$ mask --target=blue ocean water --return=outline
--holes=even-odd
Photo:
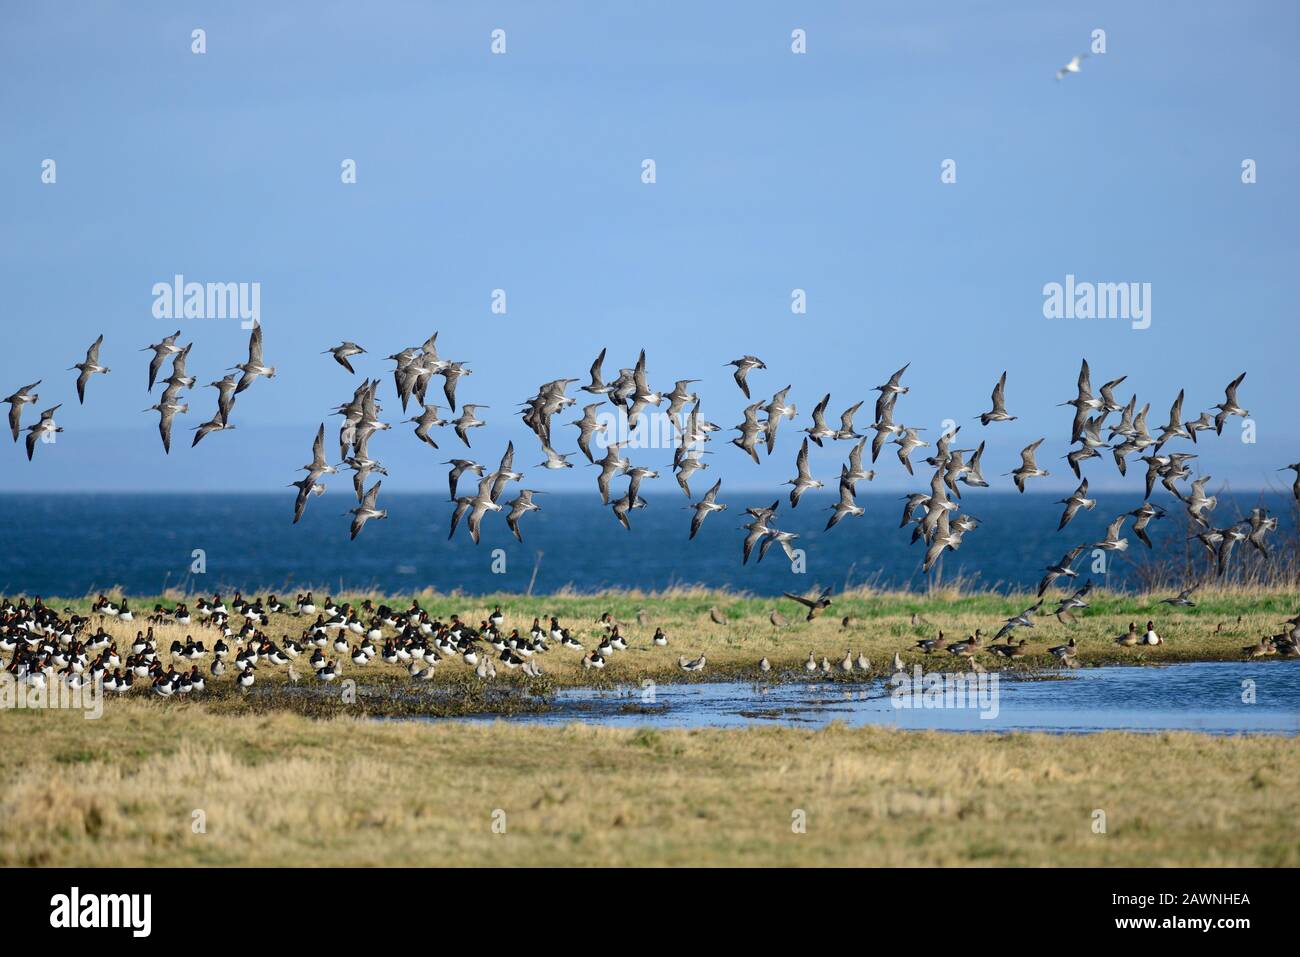
[[[393,493],[382,500],[391,517],[368,523],[356,542],[348,538],[352,497],[339,491],[312,499],[300,524],[292,525],[293,489],[280,494],[0,494],[4,548],[0,549],[0,592],[74,596],[118,586],[130,594],[153,594],[168,586],[204,593],[217,590],[372,589],[401,593],[426,588],[475,594],[528,589],[540,594],[570,586],[582,592],[614,587],[652,590],[691,583],[768,594],[820,585],[923,589],[922,545],[909,545],[910,529],[900,529],[901,495],[863,490],[858,499],[867,514],[824,531],[833,495],[808,493],[794,511],[784,498],[775,522],[783,529],[799,533],[807,570],[796,574],[778,547],[761,562],[741,563],[745,506],[770,505],[776,493],[725,493],[730,510],[710,516],[695,541],[687,541],[691,514],[684,495],[649,495],[647,507],[631,514],[632,531],[625,531],[593,492],[537,495],[542,511],[524,516],[522,545],[509,534],[502,514],[485,517],[481,545],[473,546],[462,523],[453,541],[447,540],[451,507],[443,495]],[[967,491],[962,508],[982,521],[957,552],[944,556],[943,580],[959,575],[978,587],[1005,589],[1036,584],[1044,566],[1075,545],[1100,539],[1113,516],[1141,504],[1139,496],[1111,494],[1058,533],[1059,495],[994,492]],[[1176,501],[1156,498],[1172,515],[1149,526],[1156,548],[1150,552],[1130,534],[1131,549],[1111,563],[1103,581],[1110,588],[1132,587],[1141,580],[1134,564],[1189,551],[1201,562],[1199,543],[1188,544]],[[1260,504],[1281,518],[1275,542],[1296,541],[1293,502],[1287,495],[1222,495],[1213,522],[1222,526]],[[1248,549],[1238,548],[1235,561],[1255,561]],[[204,571],[193,572],[200,549]],[[1081,558],[1082,579],[1091,573]]]

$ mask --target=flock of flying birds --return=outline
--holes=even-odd
[[[1087,360],[1081,365],[1075,396],[1059,404],[1074,407],[1070,452],[1064,457],[1081,484],[1065,499],[1058,530],[1064,529],[1080,511],[1095,508],[1082,464],[1109,454],[1122,476],[1134,455],[1146,465],[1143,504],[1114,518],[1103,541],[1080,544],[1046,569],[1040,595],[1059,578],[1075,578],[1074,563],[1085,550],[1121,551],[1128,548],[1123,526],[1133,517],[1132,532],[1150,548],[1147,526],[1167,513],[1149,500],[1158,483],[1181,502],[1222,575],[1235,545],[1244,541],[1266,555],[1265,535],[1277,528],[1277,519],[1258,507],[1248,518],[1216,528],[1210,521],[1217,497],[1205,492],[1211,476],[1192,477],[1193,452],[1167,448],[1177,439],[1196,447],[1201,432],[1221,434],[1228,418],[1249,416],[1237,397],[1245,372],[1226,385],[1223,401],[1192,419],[1183,419],[1184,391],[1171,404],[1168,422],[1153,435],[1147,424],[1150,403],[1139,408],[1136,394],[1123,403],[1115,395],[1127,377],[1109,380],[1094,392]],[[596,482],[601,501],[628,530],[632,513],[647,504],[640,494],[645,482],[660,478],[659,469],[633,463],[625,451],[630,443],[609,437],[610,421],[625,422],[629,435],[650,406],[662,412],[673,439],[672,471],[693,512],[688,536],[693,539],[709,515],[729,508],[718,500],[721,479],[696,499],[689,481],[708,467],[706,447],[722,428],[704,418],[694,379],[676,379],[670,391],[654,390],[649,381],[645,351],[609,382],[604,377],[605,350],[601,350],[580,390],[593,398],[565,428],[575,428],[577,449],[599,471]],[[914,452],[932,446],[920,436],[926,430],[897,421],[899,399],[911,391],[903,382],[910,362],[876,387],[872,421],[859,432],[854,420],[866,402],[860,399],[829,421],[831,395],[820,398],[803,433],[789,487],[789,507],[797,508],[805,492],[826,487],[809,469],[809,444],[848,443],[826,529],[866,512],[856,501],[857,483],[876,477],[865,461],[868,443],[872,465],[889,443],[909,475],[915,474]],[[366,378],[334,412],[343,418],[338,435],[339,463],[328,462],[324,423],[318,429],[304,477],[297,481],[293,522],[299,521],[311,496],[324,493],[323,477],[350,469],[358,506],[349,511],[354,540],[369,520],[388,518],[377,502],[385,469],[369,450],[374,433],[393,428],[381,419],[380,378]],[[962,489],[990,487],[981,470],[986,441],[973,448],[954,448],[962,426],[940,433],[924,463],[932,469],[928,490],[906,494],[900,527],[912,526],[912,543],[924,543],[923,571],[929,572],[947,551],[956,551],[979,520],[962,509]],[[418,440],[437,450],[434,430],[450,426],[458,440],[470,449],[470,430],[487,424],[478,414],[487,404],[457,404],[457,384],[473,372],[466,364],[439,356],[436,332],[420,345],[389,355],[397,397]],[[485,515],[503,511],[508,529],[522,542],[521,518],[538,509],[536,489],[520,488],[511,500],[505,497],[511,483],[522,483],[512,440],[493,471],[468,457],[447,459],[452,537],[463,520],[476,545]],[[192,344],[180,346],[180,330],[149,346],[148,390],[164,385],[158,402],[145,411],[157,412],[164,450],[169,453],[175,416],[190,412],[185,396],[197,380],[185,370]],[[730,442],[756,463],[775,452],[781,425],[798,415],[788,386],[748,404]],[[566,392],[580,379],[563,378],[544,383],[522,404],[521,419],[540,443],[543,460],[535,467],[550,470],[572,469],[571,453],[555,451],[553,418],[580,401]],[[208,386],[218,390],[214,417],[194,428],[193,445],[215,432],[231,430],[236,398],[260,378],[274,379],[276,372],[263,358],[263,332],[260,323],[251,332],[247,360]],[[777,527],[780,498],[768,505],[747,507],[742,557],[746,564],[757,546],[759,562],[775,544],[793,560],[796,534]],[[993,388],[990,409],[975,417],[983,428],[1014,420],[1007,403],[1007,377],[1004,371]],[[1021,493],[1031,480],[1050,474],[1035,459],[1042,437],[1020,451],[1021,464],[1008,474]],[[100,362],[101,334],[76,368],[78,401],[84,403],[90,377],[111,371]],[[25,430],[28,459],[40,441],[64,430],[53,417],[61,405],[53,405]],[[745,355],[727,364],[744,399],[752,399],[750,373],[769,368],[758,356]],[[25,406],[38,402],[37,381],[8,396],[10,429],[17,441]],[[351,359],[367,351],[356,343],[344,342],[323,352],[355,376]],[[451,417],[445,418],[427,390],[437,375]],[[1300,500],[1299,461],[1283,468],[1297,472],[1293,493]],[[472,493],[460,485],[467,473],[478,479]],[[628,480],[618,495],[613,484],[618,478]],[[168,358],[171,372],[158,378]],[[606,402],[617,411],[601,415]]]
[[[144,412],[156,411],[160,414],[159,429],[165,452],[170,452],[172,426],[176,415],[189,413],[189,404],[182,401],[183,393],[193,388],[197,378],[187,374],[186,365],[192,345],[178,346],[177,341],[181,335],[180,330],[141,351],[154,351],[148,370],[148,392],[153,393],[163,361],[170,357],[172,364],[169,376],[160,381],[165,385],[159,401]],[[210,433],[235,428],[229,419],[237,395],[243,392],[259,377],[275,378],[276,369],[265,365],[262,358],[262,329],[259,323],[253,330],[250,339],[248,361],[230,368],[242,372],[237,378],[233,371],[208,386],[218,388],[218,408],[212,419],[194,428],[193,446]],[[54,420],[54,414],[62,407],[60,403],[41,411],[38,422],[26,428],[27,459],[32,459],[38,442],[49,442],[55,434],[65,432]],[[112,370],[100,364],[100,350],[105,337],[101,334],[88,349],[84,361],[71,367],[79,372],[76,385],[79,404],[84,404],[87,386],[93,374],[107,374]],[[9,404],[9,426],[16,442],[22,429],[21,423],[24,407],[39,402],[39,394],[34,391],[44,380],[38,380],[21,388],[2,401]]]

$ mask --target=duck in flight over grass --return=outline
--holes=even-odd
[[[812,621],[826,608],[832,604],[831,595],[832,590],[829,586],[813,599],[786,592],[783,596],[808,608],[806,621]]]

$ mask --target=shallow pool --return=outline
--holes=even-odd
[[[867,683],[820,681],[755,684],[741,682],[674,684],[601,691],[580,689],[558,692],[549,711],[503,718],[488,717],[465,720],[505,720],[545,724],[588,723],[659,728],[785,726],[819,727],[836,720],[850,726],[870,725],[971,732],[1041,731],[1064,732],[1188,730],[1216,734],[1253,733],[1300,734],[1300,662],[1274,661],[1082,669],[1028,678],[908,673],[908,682],[895,687],[892,679]]]

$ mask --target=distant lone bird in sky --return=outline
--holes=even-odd
[[[1056,71],[1056,80],[1059,81],[1069,74],[1078,74],[1081,70],[1081,64],[1082,60],[1087,58],[1088,54],[1084,53],[1073,56],[1070,61]]]

